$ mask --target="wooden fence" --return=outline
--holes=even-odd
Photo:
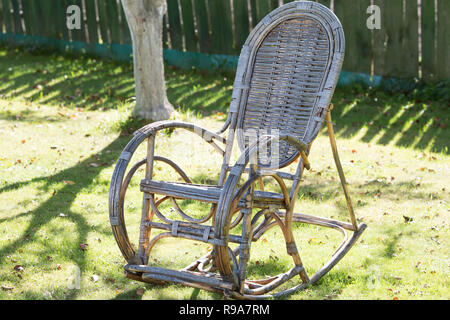
[[[345,30],[347,47],[344,70],[387,77],[406,78],[417,77],[429,80],[440,80],[450,78],[450,0],[320,0],[319,2],[331,8],[337,15],[341,21]],[[0,0],[0,34],[20,34],[94,44],[130,44],[131,40],[124,13],[119,0]],[[241,47],[252,28],[270,11],[282,4],[291,1],[281,0],[167,0],[168,10],[164,20],[164,46],[169,49],[210,54],[238,55]],[[74,4],[82,8],[83,21],[81,30],[68,30],[66,26],[66,8]],[[378,5],[381,10],[381,29],[369,30],[365,24],[369,16],[366,9],[371,5]]]

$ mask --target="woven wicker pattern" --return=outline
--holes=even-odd
[[[291,134],[301,141],[305,140],[306,130],[312,116],[318,92],[326,71],[330,56],[328,36],[321,24],[312,19],[307,17],[288,20],[280,24],[269,33],[257,51],[243,122],[243,127],[247,145],[252,139],[256,139],[255,135],[267,133]],[[285,142],[281,142],[279,151],[281,156],[280,162],[285,162],[297,152],[296,148]],[[265,153],[266,159],[260,157],[261,164],[267,164],[267,160],[273,157],[269,150]]]

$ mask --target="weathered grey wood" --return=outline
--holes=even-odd
[[[254,299],[283,296],[304,288],[316,282],[334,266],[348,251],[367,226],[357,224],[339,157],[331,123],[331,100],[342,66],[345,50],[345,41],[342,26],[333,12],[318,3],[306,1],[292,1],[271,12],[258,23],[247,38],[240,55],[228,117],[222,129],[215,133],[189,123],[170,121],[152,123],[136,131],[133,137],[120,156],[111,180],[109,203],[111,225],[118,245],[128,263],[125,269],[128,278],[151,283],[173,282],[219,293],[238,299]],[[312,144],[326,119],[329,124],[328,131],[333,154],[347,201],[351,223],[296,213],[294,209],[304,170],[311,167],[308,157]],[[154,154],[157,132],[164,129],[183,129],[198,135],[223,157],[218,185],[198,185],[193,183],[182,169],[172,161]],[[308,277],[293,235],[294,223],[304,223],[334,229],[342,233],[345,239],[328,262],[317,272]],[[259,240],[263,234],[275,226],[282,231],[288,254],[292,257],[293,266],[288,272],[258,280],[247,280],[247,270],[251,255],[251,243]],[[179,271],[147,266],[153,247],[161,240],[169,237],[187,239],[212,244],[214,249]],[[143,199],[139,247],[136,253],[128,238],[124,215],[124,203],[127,188],[136,171],[146,164],[146,177],[140,183]],[[154,161],[164,161],[183,179],[184,183],[152,180]],[[200,218],[194,218],[185,213],[178,203],[179,199],[194,200],[212,204],[209,213]],[[146,158],[133,166],[126,173],[129,162],[139,145],[148,141]],[[174,220],[160,211],[160,206],[169,202],[181,219]],[[274,179],[282,193],[264,191],[264,177]],[[298,274],[300,283],[290,288],[269,294]],[[236,163],[230,163],[235,138],[242,152]],[[297,160],[295,175],[279,170]],[[151,229],[158,229],[164,232],[151,236]],[[353,231],[353,236],[348,239],[346,230]],[[232,250],[228,244],[232,243],[239,245]],[[226,139],[220,136],[228,130]],[[287,180],[293,181],[289,189]]]
[[[279,275],[266,284],[259,287],[255,289],[245,288],[244,290],[245,294],[258,295],[264,294],[271,291],[272,290],[291,279],[295,276],[299,274],[303,271],[304,271],[304,268],[300,266],[296,266],[292,268],[292,269],[285,273]]]
[[[224,281],[217,277],[217,275],[208,273],[204,274],[191,272],[187,271],[179,271],[164,269],[165,268],[152,267],[144,265],[129,265],[125,266],[126,271],[127,270],[146,273],[148,278],[152,275],[160,275],[167,276],[171,278],[177,278],[181,280],[187,281],[191,281],[206,284],[215,287],[223,288],[229,290],[233,289],[233,284],[228,282]]]
[[[199,229],[201,228],[195,228],[195,225],[191,224],[191,225],[185,223],[184,225],[179,224],[177,234],[175,237],[197,240],[208,243],[215,244],[218,242],[213,240],[215,240],[214,233],[213,229],[210,229],[207,233],[208,237],[206,238],[204,237],[205,233],[205,228]],[[163,223],[153,222],[148,221],[143,225],[155,228],[170,231],[172,230],[172,225]],[[235,243],[240,243],[242,240],[242,238],[238,236],[229,235],[229,241]]]
[[[141,191],[151,193],[165,195],[182,199],[185,198],[207,202],[218,203],[222,191],[222,187],[179,183],[150,180],[143,179],[141,183]],[[255,197],[254,201],[255,207],[264,207],[270,204],[277,204],[283,208],[284,196],[276,193],[260,191],[255,191]],[[244,199],[239,203],[242,207],[244,204]]]

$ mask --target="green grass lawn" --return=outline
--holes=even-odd
[[[222,299],[219,295],[176,285],[155,286],[124,279],[123,272],[124,261],[112,235],[108,217],[108,193],[110,180],[116,160],[135,130],[146,122],[130,118],[134,95],[131,64],[68,56],[31,54],[20,50],[2,48],[0,52],[0,283],[0,299]],[[287,299],[449,299],[450,293],[449,218],[450,214],[449,121],[449,105],[443,102],[412,100],[405,94],[389,95],[374,89],[338,89],[334,97],[335,108],[333,113],[341,158],[359,221],[367,223],[368,228],[348,255],[328,274],[315,285]],[[233,82],[231,77],[168,69],[166,73],[168,96],[178,111],[174,118],[195,123],[211,129],[219,129],[225,120]],[[312,170],[305,173],[296,207],[297,212],[347,220],[345,203],[325,129],[315,141],[311,153]],[[170,135],[158,135],[156,155],[168,155],[183,168],[196,183],[213,183],[217,181],[221,162],[208,146],[187,138],[186,133],[176,131]],[[338,233],[316,227],[298,225],[295,230],[296,241],[307,270],[310,274],[328,260],[341,239]],[[259,278],[288,270],[291,266],[279,230],[272,228],[252,249],[252,264],[249,268],[250,277]],[[180,266],[206,253],[209,248],[186,241],[166,240],[156,247],[150,261],[152,265]],[[126,204],[126,216],[131,240],[137,244],[142,197],[139,191],[139,176],[132,180]],[[192,202],[183,202],[186,211],[197,216],[207,213],[207,206]],[[81,271],[81,289],[73,289],[70,285],[76,267]],[[156,175],[163,180],[172,178],[163,164],[155,167]],[[141,160],[145,150],[139,149],[134,158]],[[268,190],[278,190],[267,179]]]

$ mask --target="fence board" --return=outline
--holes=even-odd
[[[70,5],[68,1],[70,0],[62,0],[60,1],[63,9],[63,19],[62,17],[63,24],[61,32],[62,32],[62,39],[66,40],[70,40],[69,31],[67,27],[66,15],[67,7]],[[34,7],[36,5],[34,0],[30,0],[32,1]],[[33,12],[36,10],[33,6]]]
[[[372,39],[373,43],[372,48],[372,56],[374,68],[374,74],[383,76],[385,71],[386,55],[386,49],[385,42],[386,38],[385,19],[388,13],[384,11],[385,5],[390,0],[373,0],[373,4],[379,6],[381,10],[381,29],[376,29],[372,30]]]
[[[163,23],[162,34],[163,48],[167,48],[169,47],[168,38],[168,33],[166,23],[167,25],[167,15],[166,13],[163,17]]]
[[[386,49],[384,73],[379,73],[385,76],[410,77],[418,76],[418,27],[417,2],[405,1],[386,1],[385,5],[382,9],[382,16],[385,22],[382,28],[385,29],[387,45]],[[374,72],[378,73],[376,67]]]
[[[233,4],[234,8],[234,15],[235,33],[234,46],[236,50],[240,50],[247,38],[250,31],[249,26],[249,17],[248,12],[247,1],[238,0],[234,0]]]
[[[73,5],[77,5],[81,10],[81,16],[82,14],[81,21],[81,29],[73,29],[71,30],[72,38],[73,41],[84,42],[86,41],[85,32],[85,25],[83,19],[83,10],[82,1],[80,0],[71,0],[68,4],[68,6]],[[51,3],[49,8],[45,9],[48,13],[49,11],[46,10],[53,10],[53,4]],[[49,29],[53,27],[50,24],[49,28],[48,33],[52,33],[52,30]],[[48,20],[53,22],[53,19]]]
[[[20,13],[19,4],[17,0],[12,0],[11,3],[13,11],[13,18],[15,33],[19,34],[23,34],[24,32],[23,28],[22,30],[21,18]]]
[[[270,7],[269,2],[268,0],[258,0],[257,3],[257,18],[258,22],[262,20],[270,11]]]
[[[183,50],[182,37],[182,32],[180,20],[180,14],[178,6],[178,0],[167,0],[168,13],[169,23],[169,31],[171,42],[172,49]]]
[[[1,1],[0,2],[0,33],[3,33],[4,31],[4,16],[5,14],[3,10],[3,5]]]
[[[190,0],[180,0],[181,7],[181,11],[183,23],[183,35],[184,33],[186,51],[197,51],[197,38],[195,34],[195,29],[193,12],[192,1]]]
[[[436,72],[438,79],[450,79],[450,42],[449,38],[450,26],[450,2],[447,0],[438,0],[438,33],[437,37],[438,43]]]
[[[118,7],[119,11],[120,9],[121,23],[121,43],[127,44],[131,44],[132,41],[130,32],[128,24],[126,18],[122,5],[120,0],[120,4]],[[165,34],[165,29],[163,29],[163,34]],[[165,22],[163,22],[164,28],[165,26]]]
[[[93,0],[85,0],[86,10],[87,25],[89,38],[89,43],[91,44],[95,44],[99,42],[98,35],[98,31],[97,27],[98,27],[96,19],[96,12],[95,1]]]
[[[277,0],[270,0],[270,5],[271,11],[279,7],[279,1]]]
[[[110,30],[109,31],[108,18],[107,11],[105,6],[105,2],[102,0],[97,0],[97,5],[99,20],[99,24],[102,43],[106,44],[111,43]]]
[[[358,72],[370,73],[371,65],[371,32],[366,25],[366,21],[368,16],[366,13],[367,8],[370,4],[370,0],[362,0],[358,1],[339,1],[335,2],[335,12],[343,26],[346,42],[346,52],[343,69]]]
[[[330,8],[331,4],[330,6],[331,1],[329,0],[318,0],[320,1],[315,1],[327,7],[328,8]]]
[[[194,0],[195,12],[198,31],[199,44],[200,48],[200,52],[206,53],[210,53],[210,38],[208,18],[207,14],[207,10],[205,0]]]
[[[424,79],[429,80],[434,80],[436,71],[437,63],[437,57],[435,47],[435,42],[436,38],[435,30],[436,26],[435,19],[435,10],[434,1],[424,0],[426,1],[422,1],[422,55],[422,75]]]
[[[419,68],[418,39],[418,12],[417,1],[406,0],[406,12],[402,35],[404,43],[404,47],[402,49],[404,56],[400,70],[396,70],[392,68],[388,75],[395,77],[417,77]],[[398,52],[390,51],[391,55],[399,55]]]
[[[54,28],[53,35],[58,39],[63,39],[64,37],[64,30],[67,29],[66,22],[66,7],[63,2],[59,1],[57,1],[53,3],[55,12],[54,15],[54,26],[52,29]]]
[[[22,0],[22,6],[24,18],[24,22],[26,30],[26,33],[30,35],[34,35],[38,30],[35,25],[33,19],[36,16],[32,14],[35,11],[32,11],[31,6],[33,4],[33,0]],[[0,11],[0,19],[2,18],[2,14]],[[1,29],[1,24],[2,26],[1,20],[0,21],[0,31]]]
[[[119,13],[118,9],[117,2],[116,0],[101,0],[106,2],[106,9],[108,20],[107,22],[109,27],[110,33],[111,43],[120,43],[119,24]]]
[[[54,4],[52,0],[41,0],[37,6],[37,12],[39,12],[39,22],[41,26],[41,30],[43,31],[43,36],[51,38],[56,37],[56,33],[54,29],[55,14],[54,9]],[[64,12],[63,17],[66,16]]]
[[[232,31],[231,12],[230,1],[209,1],[209,7],[212,36],[212,42],[213,46],[210,53],[230,54],[234,53],[233,50],[233,38]]]
[[[0,33],[3,33],[4,31],[4,18],[5,14],[3,9],[3,5],[1,1],[0,2]]]
[[[257,24],[259,22],[257,18],[257,0],[250,0],[250,5],[251,13],[250,11],[252,22],[252,28],[254,28]]]
[[[10,5],[9,0],[2,0],[4,15],[5,31],[8,33],[14,33],[14,27],[12,18]]]

